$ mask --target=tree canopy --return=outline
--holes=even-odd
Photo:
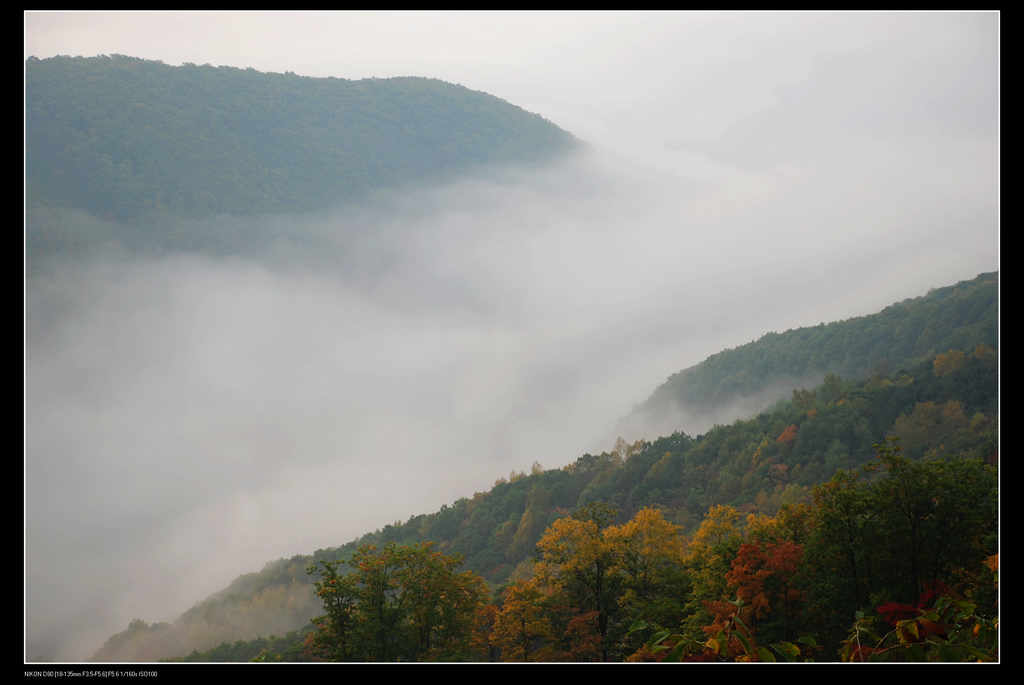
[[[180,66],[119,55],[92,57],[28,58],[25,67],[26,194],[28,205],[81,209],[98,218],[127,221],[167,214],[180,217],[307,211],[358,198],[371,191],[446,177],[487,163],[544,161],[576,145],[576,139],[549,121],[491,95],[433,79],[412,77],[377,79],[314,78],[192,63]]]
[[[933,290],[926,295],[896,303],[875,314],[781,332],[771,332],[750,343],[719,352],[696,365],[673,374],[635,411],[636,417],[663,425],[679,425],[680,417],[717,417],[726,406],[757,396],[770,386],[792,387],[797,384],[816,383],[830,374],[855,381],[873,376],[884,377],[933,358],[940,374],[952,372],[964,354],[981,344],[991,350],[998,346],[998,273],[986,273],[968,281]],[[778,398],[758,400],[764,405]]]

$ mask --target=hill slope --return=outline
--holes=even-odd
[[[818,384],[826,374],[836,374],[844,378],[861,379],[875,373],[883,375],[920,362],[948,349],[964,349],[980,342],[995,347],[998,339],[998,273],[985,273],[972,280],[933,290],[924,296],[898,302],[875,314],[778,333],[770,332],[753,342],[717,353],[699,364],[674,374],[623,422],[622,433],[661,434],[719,422],[726,423],[740,416],[756,413],[795,387]]]
[[[26,177],[28,205],[81,209],[99,218],[128,221],[163,213],[184,217],[302,211],[330,206],[379,189],[464,172],[480,164],[541,161],[575,146],[575,138],[544,119],[493,96],[434,79],[408,78],[349,80],[256,72],[252,69],[188,65],[179,67],[115,54],[91,58],[29,58],[25,67],[26,117]]]
[[[430,539],[445,553],[463,555],[466,567],[498,586],[528,569],[537,541],[548,525],[578,507],[598,500],[615,506],[623,522],[643,507],[656,506],[675,522],[691,530],[713,504],[730,504],[746,512],[774,513],[781,504],[806,498],[811,488],[840,469],[857,467],[873,458],[873,445],[889,436],[899,437],[908,456],[963,455],[996,461],[998,445],[998,355],[993,347],[980,340],[963,344],[958,352],[935,355],[895,372],[857,381],[830,376],[817,388],[792,392],[792,398],[754,417],[695,436],[677,433],[651,441],[622,444],[600,455],[586,454],[564,468],[516,474],[498,481],[490,491],[463,498],[437,512],[400,521],[343,546],[268,564],[261,572],[240,577],[230,587],[192,608],[173,624],[148,625],[139,620],[108,641],[96,658],[109,661],[177,657],[221,643],[266,638],[255,642],[239,642],[194,657],[200,659],[250,659],[266,647],[276,652],[297,654],[298,635],[278,644],[268,637],[302,629],[306,619],[321,612],[304,569],[314,560],[346,558],[361,544],[411,543]],[[950,315],[948,308],[938,305],[929,311],[934,323]],[[976,328],[984,338],[987,325],[983,316]],[[946,304],[958,302],[945,288]]]

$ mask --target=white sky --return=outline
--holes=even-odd
[[[576,184],[577,166],[502,186],[457,185],[425,198],[438,210],[428,218],[398,209],[357,220],[375,228],[374,238],[342,247],[355,265],[395,262],[398,276],[346,280],[267,262],[186,255],[164,260],[80,265],[29,294],[70,313],[46,336],[29,340],[27,469],[43,485],[27,485],[32,583],[30,634],[54,659],[82,659],[132,619],[169,620],[243,572],[258,570],[268,560],[344,543],[368,531],[483,489],[512,469],[563,466],[584,451],[612,446],[607,429],[672,373],[764,333],[860,315],[998,267],[998,187],[999,17],[998,13],[512,12],[27,12],[24,56],[123,54],[175,64],[188,62],[347,78],[411,75],[434,77],[490,93],[547,118],[594,145],[598,194]],[[52,565],[71,553],[78,561],[78,586],[66,586]],[[356,220],[343,214],[323,221],[346,226]]]

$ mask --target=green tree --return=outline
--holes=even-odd
[[[342,576],[339,561],[322,561],[308,570],[320,576],[314,585],[327,613],[313,620],[317,630],[308,641],[314,656],[329,660],[352,660],[381,662],[397,660],[464,659],[470,656],[472,631],[476,612],[485,601],[486,587],[482,579],[470,572],[457,572],[461,559],[436,552],[430,543],[408,546],[389,544],[382,548],[371,545],[361,546],[347,563],[352,572]]]
[[[357,648],[354,633],[355,613],[358,600],[358,586],[354,576],[345,576],[340,569],[342,561],[322,560],[318,564],[309,567],[309,574],[317,573],[320,578],[314,582],[316,593],[323,602],[325,613],[311,620],[317,630],[309,634],[306,641],[309,652],[316,658],[331,661],[346,661],[355,655]]]
[[[835,616],[850,617],[856,612],[889,602],[913,604],[938,582],[954,586],[968,580],[981,561],[998,551],[998,487],[995,469],[977,460],[955,459],[913,461],[903,457],[896,443],[877,444],[877,459],[858,473],[844,472],[815,490],[817,520],[806,549],[806,560],[813,570],[808,605],[817,608],[817,629],[835,645],[849,626],[837,625]]]

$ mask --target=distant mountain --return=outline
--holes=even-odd
[[[575,138],[545,119],[491,95],[434,79],[412,77],[353,80],[258,72],[254,70],[189,64],[178,67],[126,56],[30,58],[25,63],[26,196],[29,208],[44,206],[83,210],[94,217],[124,222],[164,214],[181,217],[304,211],[332,206],[381,189],[468,172],[483,164],[544,161],[578,145]]]
[[[998,345],[998,272],[994,272],[891,305],[879,313],[811,327],[768,333],[756,341],[720,352],[698,364],[674,374],[621,424],[622,434],[661,435],[677,430],[692,431],[717,423],[725,423],[757,413],[797,387],[818,385],[826,374],[836,374],[844,378],[862,379],[874,374],[886,375],[951,349],[964,349],[980,342],[993,347]]]
[[[586,454],[562,468],[512,474],[497,481],[492,489],[459,499],[450,506],[388,526],[342,546],[268,563],[260,572],[242,576],[225,589],[192,608],[173,623],[148,624],[139,620],[108,640],[94,658],[112,661],[172,658],[203,661],[252,659],[265,650],[287,659],[302,659],[302,635],[309,618],[322,612],[305,569],[313,561],[347,558],[360,544],[409,544],[430,539],[443,553],[462,555],[466,566],[497,587],[528,571],[538,539],[555,520],[588,503],[603,502],[615,507],[623,523],[645,506],[660,508],[668,519],[691,532],[712,505],[727,504],[747,512],[774,514],[781,505],[807,499],[812,488],[840,470],[855,468],[872,460],[875,444],[896,436],[909,458],[959,456],[998,462],[998,351],[992,342],[986,292],[995,285],[995,273],[898,304],[858,321],[898,349],[901,336],[885,326],[886,321],[903,331],[907,316],[935,335],[929,346],[942,351],[858,381],[829,374],[817,387],[791,389],[791,398],[751,417],[693,436],[680,432],[655,439],[618,444],[599,455]]]

